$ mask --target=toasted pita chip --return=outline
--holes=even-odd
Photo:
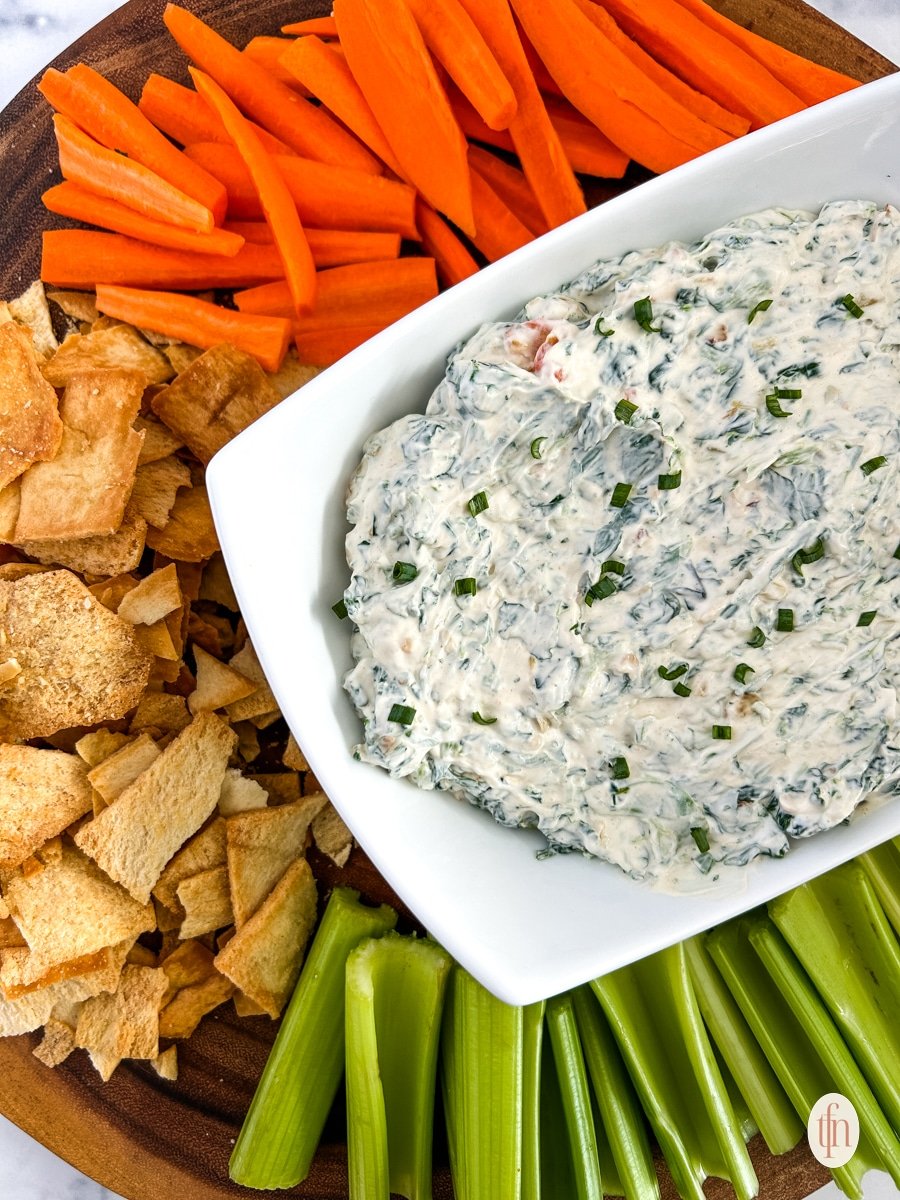
[[[235,991],[233,998],[236,1015],[241,1018],[257,1016],[264,1016],[268,1015],[263,1008],[241,992]]]
[[[176,373],[179,374],[188,368],[203,352],[200,348],[195,347],[182,343],[174,343],[165,347],[163,351]]]
[[[44,1029],[42,1041],[34,1048],[33,1053],[44,1065],[53,1068],[64,1062],[76,1047],[75,1040],[75,1030],[65,1022],[52,1018],[47,1021]]]
[[[140,581],[123,595],[117,609],[118,615],[131,624],[151,625],[161,620],[176,609],[180,609],[183,599],[176,569],[173,563],[168,566],[153,572]]]
[[[170,558],[191,562],[200,562],[208,558],[220,548],[213,521],[205,486],[196,486],[178,491],[168,522],[162,529],[148,528],[146,541],[148,545]]]
[[[0,541],[9,542],[13,539],[19,511],[21,495],[21,491],[19,479],[15,479],[0,490]],[[17,577],[10,574],[13,568],[35,567],[35,564],[17,563],[8,563],[3,565],[4,577]],[[2,462],[2,453],[0,453],[0,462]],[[2,385],[0,385],[0,392],[2,392]]]
[[[160,756],[116,800],[75,835],[76,843],[96,860],[111,878],[125,886],[140,903],[146,903],[164,868],[178,848],[201,826],[216,806],[228,760],[237,738],[215,714],[199,714],[166,748]]]
[[[230,981],[217,971],[201,982],[181,989],[161,1012],[159,1018],[159,1029],[160,1037],[168,1039],[190,1038],[204,1016],[227,1001],[233,995],[234,987]]]
[[[23,669],[0,693],[0,738],[31,738],[48,736],[60,730],[118,719],[135,706],[148,682],[151,660],[138,643],[132,627],[97,602],[80,580],[67,571],[50,571],[13,581],[0,581],[0,653],[17,661]]]
[[[291,864],[263,904],[216,956],[215,965],[241,991],[260,1006],[275,1020],[280,1014],[298,977],[307,943],[316,919],[317,894],[315,881],[306,859],[298,859]]]
[[[180,932],[182,938],[195,938],[231,924],[233,920],[228,881],[228,870],[223,866],[207,870],[182,881],[177,888],[178,900],[185,913]]]
[[[133,716],[130,728],[131,733],[146,731],[156,738],[166,734],[179,732],[190,723],[191,717],[184,697],[160,692],[147,692],[141,699]]]
[[[117,611],[122,601],[128,593],[136,588],[142,582],[137,576],[129,572],[101,580],[89,586],[90,593],[113,612]]]
[[[352,834],[333,805],[327,803],[312,821],[312,831],[316,846],[338,866],[343,868],[349,857],[353,843]]]
[[[39,540],[60,540],[112,535],[119,529],[133,485],[143,436],[131,427],[140,406],[143,382],[139,373],[124,371],[101,371],[76,374],[66,388],[59,410],[63,423],[63,439],[53,460],[34,464],[21,481],[19,511],[14,539],[17,543]]]
[[[285,356],[279,369],[276,373],[268,375],[269,380],[281,399],[285,399],[311,380],[320,372],[320,368],[311,366],[300,362],[296,350],[292,347]]]
[[[154,897],[168,909],[178,911],[177,889],[179,883],[193,875],[214,867],[223,866],[226,860],[225,839],[225,821],[217,817],[213,822],[194,836],[167,864],[153,890]]]
[[[12,947],[21,947],[25,946],[24,940],[14,921],[10,917],[0,918],[0,949],[4,949]]]
[[[11,658],[0,663],[0,687],[8,683],[21,673],[22,668],[16,659]]]
[[[144,551],[147,522],[126,510],[123,522],[115,533],[107,536],[76,539],[24,541],[21,547],[27,554],[45,564],[53,564],[86,574],[105,576],[111,576],[134,570],[139,564]]]
[[[223,781],[218,804],[219,813],[225,818],[240,812],[265,808],[268,802],[268,795],[258,782],[245,776],[237,769],[229,768]]]
[[[182,917],[181,913],[169,908],[162,904],[154,897],[153,902],[156,914],[157,928],[163,934],[174,933],[180,929]]]
[[[177,1081],[178,1075],[177,1047],[173,1045],[158,1055],[151,1063],[152,1067],[161,1078],[172,1082]]]
[[[54,1004],[52,989],[45,989],[8,1002],[0,994],[0,1037],[15,1036],[38,1029],[49,1020]]]
[[[204,464],[232,438],[279,402],[280,396],[254,358],[228,344],[221,344],[210,349],[201,355],[152,400],[153,412],[179,437]]]
[[[196,689],[188,699],[188,705],[192,713],[207,711],[223,708],[251,695],[259,689],[259,683],[242,674],[230,665],[222,663],[200,647],[195,645],[194,652],[196,667]]]
[[[153,739],[146,733],[142,733],[90,770],[87,777],[91,785],[99,794],[108,806],[129,786],[160,756],[160,751]]]
[[[205,651],[215,659],[221,661],[228,657],[233,648],[233,632],[228,619],[211,614],[199,614],[193,606],[188,616],[187,631],[187,638],[193,645]]]
[[[159,963],[166,974],[168,985],[162,1004],[163,1008],[179,990],[205,981],[217,974],[213,961],[215,955],[203,943],[195,939],[181,941],[178,946]]]
[[[79,1014],[75,1038],[77,1046],[87,1049],[95,1066],[106,1081],[110,1077],[105,1065],[114,1059],[155,1059],[159,1053],[159,1005],[166,988],[166,977],[161,969],[125,965],[119,986],[115,992],[92,998],[85,1002]]]
[[[172,378],[172,368],[165,356],[148,344],[132,326],[117,324],[100,330],[96,325],[87,335],[72,334],[67,337],[57,351],[42,367],[43,375],[52,386],[60,388],[65,387],[80,373],[108,370],[123,370],[140,374],[144,386],[154,383],[163,383]]]
[[[294,771],[288,772],[258,773],[251,777],[268,793],[270,805],[275,806],[293,802],[301,798],[300,776]]]
[[[10,913],[8,905],[1,891],[0,894],[0,920],[5,920],[10,919]],[[5,884],[6,873],[0,873],[0,884]]]
[[[50,838],[54,837],[92,808],[91,789],[81,758],[55,750],[34,748],[24,745],[0,744],[0,869],[9,870],[21,864]]]
[[[183,442],[160,422],[151,415],[143,413],[136,418],[134,425],[135,429],[144,433],[144,440],[138,460],[138,467],[168,458],[183,446]]]
[[[253,916],[287,869],[292,861],[302,856],[309,827],[317,808],[303,799],[294,804],[248,811],[231,817],[226,824],[226,848],[228,873],[234,919],[238,930]]]
[[[126,963],[143,966],[154,967],[158,966],[157,957],[153,950],[139,942],[135,942],[129,951],[126,957]]]
[[[63,425],[59,415],[56,393],[41,375],[35,350],[27,332],[13,322],[0,325],[0,487],[4,488],[36,462],[52,459],[59,448],[63,433]]]
[[[130,509],[147,521],[148,525],[161,530],[166,526],[170,518],[179,489],[191,486],[191,473],[186,464],[172,456],[138,467],[130,501]]]
[[[14,320],[30,330],[35,348],[40,355],[52,354],[57,348],[58,343],[54,331],[43,283],[38,279],[21,295],[8,303],[10,313]]]
[[[178,663],[180,659],[180,654],[174,643],[169,627],[165,619],[161,619],[152,625],[138,625],[134,627],[137,639],[147,652],[169,663]]]
[[[283,764],[290,769],[300,772],[305,772],[309,771],[309,764],[305,756],[299,746],[293,734],[289,734],[288,741],[282,759]]]
[[[48,301],[57,305],[67,317],[76,322],[92,324],[98,317],[94,293],[63,290],[55,290],[46,292],[46,297]]]
[[[231,612],[238,612],[238,603],[228,574],[223,555],[219,552],[212,556],[204,568],[199,595],[198,599],[210,601],[221,605]]]
[[[234,724],[233,728],[238,738],[238,753],[243,762],[248,764],[253,762],[260,756],[261,750],[257,729],[248,721],[241,721]]]
[[[102,728],[82,736],[75,744],[75,751],[89,768],[94,767],[127,744],[130,740],[127,734],[112,731]]]
[[[278,706],[274,696],[266,681],[263,671],[252,645],[248,640],[241,651],[230,659],[230,667],[257,684],[257,688],[250,696],[229,705],[226,710],[233,721],[241,721],[277,710]]]
[[[58,983],[92,975],[98,972],[107,971],[114,967],[115,961],[112,948],[105,948],[47,968],[27,946],[6,948],[0,951],[0,988],[7,999],[16,999],[26,994]]]

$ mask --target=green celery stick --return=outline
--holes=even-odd
[[[702,937],[696,937],[685,943],[685,951],[700,1009],[711,1036],[762,1134],[771,1154],[780,1155],[793,1148],[804,1136],[804,1128],[794,1108],[706,949]]]
[[[756,1177],[692,990],[683,948],[677,945],[590,983],[601,1002],[678,1190],[684,1200],[704,1200],[703,1179],[714,1175],[731,1181],[739,1200],[752,1200],[758,1189]]]
[[[542,1057],[540,1126],[541,1150],[541,1200],[572,1200],[576,1193],[576,1182],[560,1086],[549,1038],[544,1040]]]
[[[442,1081],[454,1187],[458,1200],[520,1200],[523,1135],[523,1102],[524,1010],[499,1001],[457,964],[450,974],[442,1037]]]
[[[870,880],[860,865],[850,862],[793,890],[769,903],[770,915],[806,970],[842,1032],[894,1129],[900,1131],[900,947]]]
[[[855,860],[863,867],[870,879],[877,893],[882,906],[896,933],[900,937],[900,847],[896,841],[890,841],[864,854]]]
[[[346,967],[346,1061],[349,1183],[351,1200],[388,1200],[391,1193],[413,1200],[430,1200],[432,1192],[432,1138],[437,1059],[445,985],[453,960],[435,941],[389,933],[360,943],[348,956]]]
[[[264,1189],[293,1187],[306,1177],[331,1106],[338,1091],[344,1067],[344,979],[347,956],[362,939],[391,930],[397,919],[395,911],[384,904],[376,909],[360,904],[357,891],[336,887],[331,896],[231,1156],[229,1171],[232,1180],[245,1186]]]
[[[545,1003],[541,1001],[525,1007],[523,1011],[523,1106],[522,1181],[522,1200],[541,1200],[541,1130],[540,1126],[542,1053]]]
[[[547,1000],[546,1019],[559,1084],[575,1175],[575,1190],[572,1200],[602,1200],[603,1192],[600,1175],[599,1157],[591,1108],[591,1095],[571,996],[566,994]]]
[[[607,1021],[595,997],[586,986],[572,992],[576,1016],[584,1054],[601,1118],[604,1140],[608,1142],[622,1192],[612,1193],[608,1172],[603,1172],[604,1184],[609,1194],[623,1194],[629,1200],[651,1200],[659,1195],[659,1187],[643,1115],[640,1104]],[[601,1167],[603,1171],[603,1156],[601,1148]]]
[[[737,1120],[744,1142],[747,1143],[760,1131],[727,1065],[715,1046],[713,1045],[714,1055]]]
[[[594,1090],[591,1087],[592,1113],[597,1140],[598,1155],[600,1167],[600,1174],[603,1184],[604,1196],[625,1196],[625,1190],[620,1178],[610,1145],[603,1126],[602,1116]]]

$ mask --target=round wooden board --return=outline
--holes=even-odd
[[[30,1054],[38,1035],[0,1040],[0,1112],[79,1169],[130,1200],[210,1200],[258,1194],[229,1183],[226,1164],[277,1027],[266,1018],[235,1019],[230,1004],[206,1019],[196,1034],[179,1049],[179,1079],[174,1085],[161,1081],[149,1067],[124,1063],[104,1085],[80,1051],[52,1072]],[[39,273],[40,231],[66,223],[44,212],[39,196],[58,176],[48,108],[30,83],[0,115],[0,297],[17,296]],[[85,60],[135,97],[152,69],[187,82],[184,60],[160,20],[165,0],[131,0],[53,61],[60,70]],[[713,0],[716,7],[816,59],[867,80],[895,70],[893,65],[799,0]],[[282,23],[329,11],[327,0],[181,0],[240,46],[255,34],[277,33]],[[800,1200],[828,1178],[802,1146],[780,1159],[771,1158],[758,1137],[750,1144],[765,1200]],[[339,1114],[334,1115],[308,1181],[289,1193],[313,1200],[341,1200],[347,1195],[346,1162]],[[363,856],[356,852],[344,881],[381,900],[386,889]],[[435,1175],[434,1200],[452,1197],[448,1169],[439,1161]],[[732,1194],[720,1180],[706,1187],[711,1200]],[[664,1198],[676,1195],[666,1171],[660,1170]]]

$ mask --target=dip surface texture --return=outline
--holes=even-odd
[[[817,215],[772,210],[739,220],[691,246],[674,243],[596,264],[556,294],[532,300],[514,321],[484,326],[454,354],[425,414],[410,415],[369,439],[348,494],[350,582],[345,595],[356,663],[344,684],[365,724],[359,756],[425,788],[443,788],[485,808],[503,824],[538,827],[553,850],[577,850],[612,861],[637,877],[671,881],[787,850],[788,839],[833,827],[897,773],[896,716],[900,423],[900,215],[864,202],[836,202]]]

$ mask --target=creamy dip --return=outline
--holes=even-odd
[[[552,851],[576,850],[610,860],[637,877],[658,878],[785,853],[791,838],[833,827],[897,773],[900,749],[895,743],[900,519],[897,502],[900,431],[900,214],[863,202],[838,202],[812,214],[772,210],[740,219],[693,245],[674,243],[596,264],[555,294],[534,299],[513,321],[484,326],[454,353],[425,413],[410,415],[370,438],[349,489],[346,610],[354,623],[354,667],[344,683],[365,724],[358,756],[427,788],[446,789],[488,810],[500,823],[539,828]]]

